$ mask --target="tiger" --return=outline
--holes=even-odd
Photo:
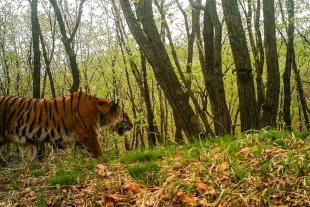
[[[23,146],[29,144],[34,145],[40,143],[59,143],[66,145],[75,142],[79,143],[96,158],[103,157],[104,155],[98,138],[99,128],[110,130],[122,135],[134,126],[128,115],[118,102],[110,101],[106,99],[97,97],[84,92],[78,91],[67,96],[53,99],[26,98],[11,96],[0,96],[0,147],[9,143],[14,143]],[[0,161],[3,166],[8,164],[0,153]]]

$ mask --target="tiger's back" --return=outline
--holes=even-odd
[[[33,144],[41,142],[59,142],[64,143],[79,142],[88,150],[92,151],[95,157],[99,157],[103,156],[102,150],[98,138],[98,131],[100,126],[112,130],[118,130],[116,126],[122,126],[127,131],[131,129],[132,124],[127,114],[125,114],[129,122],[127,120],[125,125],[119,123],[124,122],[124,110],[117,104],[108,100],[99,98],[82,92],[76,92],[68,96],[54,99],[31,99],[8,96],[0,96],[0,127],[0,146],[7,143],[17,143],[21,145],[29,144]]]

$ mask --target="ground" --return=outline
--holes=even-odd
[[[306,133],[277,132],[273,131],[248,134],[237,137],[231,136],[216,138],[203,142],[198,141],[194,143],[181,146],[175,146],[158,147],[152,150],[125,152],[120,156],[107,156],[102,159],[93,159],[84,151],[73,152],[68,150],[52,154],[41,163],[32,158],[27,157],[17,161],[9,162],[9,166],[0,169],[0,206],[158,206],[310,206],[310,136]]]

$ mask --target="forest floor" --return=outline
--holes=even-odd
[[[48,158],[41,164],[30,158],[23,159],[18,163],[10,163],[8,167],[0,169],[0,206],[119,206],[223,206],[310,206],[310,135],[306,133],[297,133],[270,131],[261,131],[257,133],[244,134],[238,137],[228,136],[217,138],[203,142],[197,142],[180,146],[176,145],[164,147],[158,147],[152,150],[127,152],[118,157],[106,157],[100,160],[92,159],[86,154],[67,151]]]

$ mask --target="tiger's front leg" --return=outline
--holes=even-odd
[[[82,145],[85,149],[92,152],[93,156],[93,157],[97,158],[99,157],[103,157],[103,155],[104,155],[99,141],[98,136],[89,136],[87,137],[83,137],[79,139],[78,137],[78,139]]]

